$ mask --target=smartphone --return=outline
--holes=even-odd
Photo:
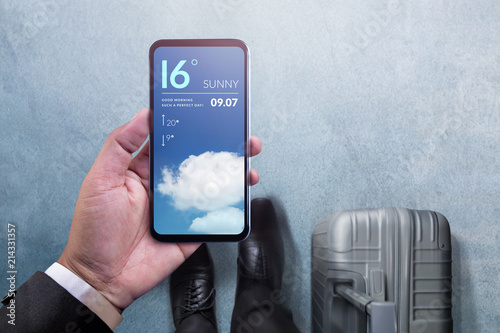
[[[150,66],[150,164],[150,228],[152,236],[159,241],[174,242],[239,241],[246,238],[250,230],[249,183],[248,179],[249,161],[249,52],[245,43],[236,39],[180,39],[176,40],[158,40],[151,46],[149,54]]]

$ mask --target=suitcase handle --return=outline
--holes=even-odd
[[[359,309],[368,315],[369,319],[369,332],[374,333],[396,333],[396,307],[394,302],[380,302],[374,301],[371,297],[364,293],[359,292],[346,285],[340,284],[335,287],[335,292]]]

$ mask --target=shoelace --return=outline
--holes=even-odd
[[[187,286],[186,285],[185,300],[186,305],[180,305],[176,307],[184,310],[182,314],[176,317],[177,320],[182,320],[187,317],[197,312],[211,309],[214,305],[215,299],[215,290],[213,287],[212,289],[207,297],[203,299],[199,299],[199,295],[203,292],[200,291],[201,286],[194,286],[191,285]],[[213,295],[212,301],[208,304],[207,303]]]

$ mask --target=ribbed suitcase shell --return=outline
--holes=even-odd
[[[367,333],[367,316],[355,308],[333,291],[337,283],[343,283],[380,301],[391,301],[396,303],[397,332],[405,333],[430,332],[452,332],[451,299],[452,295],[451,282],[451,245],[449,224],[445,217],[437,212],[412,210],[401,208],[380,208],[342,211],[328,217],[316,225],[312,245],[312,324],[314,333],[324,332]]]

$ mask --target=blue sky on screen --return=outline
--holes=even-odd
[[[154,206],[155,228],[158,233],[175,234],[197,234],[213,233],[239,234],[244,228],[244,154],[243,150],[245,118],[244,113],[244,53],[239,47],[183,47],[161,47],[155,51],[155,78],[157,82],[161,79],[162,60],[167,60],[168,73],[172,72],[180,60],[187,60],[181,69],[189,74],[190,82],[184,89],[176,89],[169,83],[166,89],[160,89],[161,85],[157,84],[154,94],[155,101],[154,114],[155,127],[154,142]],[[205,88],[204,80],[218,81],[233,80],[232,87]],[[212,107],[210,102],[214,98],[231,99],[230,103],[234,103],[234,99],[238,99],[235,106]],[[164,126],[165,120],[174,120],[175,126]],[[178,77],[176,83],[182,83],[182,77]],[[189,106],[174,107],[180,104],[188,104]],[[175,102],[178,97],[185,101]],[[230,92],[234,94],[212,94]],[[167,97],[175,100],[166,102]],[[166,95],[161,92],[176,93]]]

